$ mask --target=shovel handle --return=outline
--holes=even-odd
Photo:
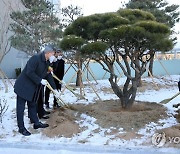
[[[68,106],[60,97],[57,98],[56,96],[56,100],[57,99],[60,104],[61,102],[62,107],[63,106],[69,107]],[[51,86],[47,80],[47,86],[53,93],[54,95],[55,93],[55,91]]]

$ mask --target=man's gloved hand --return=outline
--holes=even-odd
[[[59,91],[56,89],[54,91],[54,95],[55,97],[59,97],[60,95]]]
[[[46,86],[48,82],[47,81],[46,79],[42,79],[41,82],[42,85]]]

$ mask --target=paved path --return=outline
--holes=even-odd
[[[36,154],[40,153],[47,154],[88,154],[101,154],[99,153],[106,154],[133,154],[160,154],[176,154],[180,152],[180,149],[170,148],[162,148],[144,147],[126,148],[111,146],[95,146],[91,145],[73,144],[75,145],[70,144],[66,144],[58,143],[60,144],[54,143],[37,143],[27,142],[23,143],[19,142],[14,142],[9,143],[2,141],[0,141],[0,154]]]

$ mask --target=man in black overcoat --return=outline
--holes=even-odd
[[[53,65],[52,64],[53,69],[53,73],[61,80],[63,80],[64,74],[65,65],[65,61],[62,58],[63,54],[61,49],[57,49],[56,51],[57,51],[55,55],[55,56],[57,59],[56,61],[52,63]],[[46,89],[45,92],[45,102],[46,108],[49,108],[49,101],[50,91],[47,87]],[[61,85],[62,87],[61,82],[60,84],[58,80],[54,79],[54,81],[56,85],[57,90],[61,91],[59,90],[61,90]],[[58,108],[59,106],[55,97],[54,98],[53,108]]]
[[[20,133],[26,136],[28,136],[32,134],[25,128],[24,123],[24,116],[25,104],[27,101],[29,119],[30,118],[34,123],[34,129],[43,128],[45,128],[49,126],[48,124],[44,124],[40,122],[37,116],[36,103],[37,96],[37,92],[38,88],[41,84],[45,86],[47,83],[47,79],[51,85],[55,90],[57,88],[56,87],[51,75],[47,74],[49,65],[54,59],[55,50],[53,46],[49,45],[47,45],[42,53],[37,54],[31,57],[28,61],[25,67],[22,72],[18,77],[15,83],[14,87],[14,91],[17,95],[17,105],[16,109],[17,113],[17,122],[19,130]]]

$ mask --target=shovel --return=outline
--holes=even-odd
[[[55,95],[55,97],[57,101],[58,105],[61,105],[59,106],[69,108],[68,104],[63,101],[60,97],[58,97]],[[55,93],[55,91],[51,86],[48,81],[46,86],[53,92],[54,95]]]
[[[72,93],[77,97],[81,99],[87,99],[85,97],[74,92],[72,87],[69,86],[65,84],[65,87]],[[52,76],[61,83],[63,83],[63,81],[58,78],[53,72],[52,75]]]
[[[178,93],[171,97],[172,98],[165,99],[158,103],[165,104],[166,104],[176,97],[180,94],[180,92],[178,92]]]
[[[180,80],[178,83],[179,92],[170,98],[162,100],[160,103],[165,104],[166,104],[176,97],[180,94]]]

